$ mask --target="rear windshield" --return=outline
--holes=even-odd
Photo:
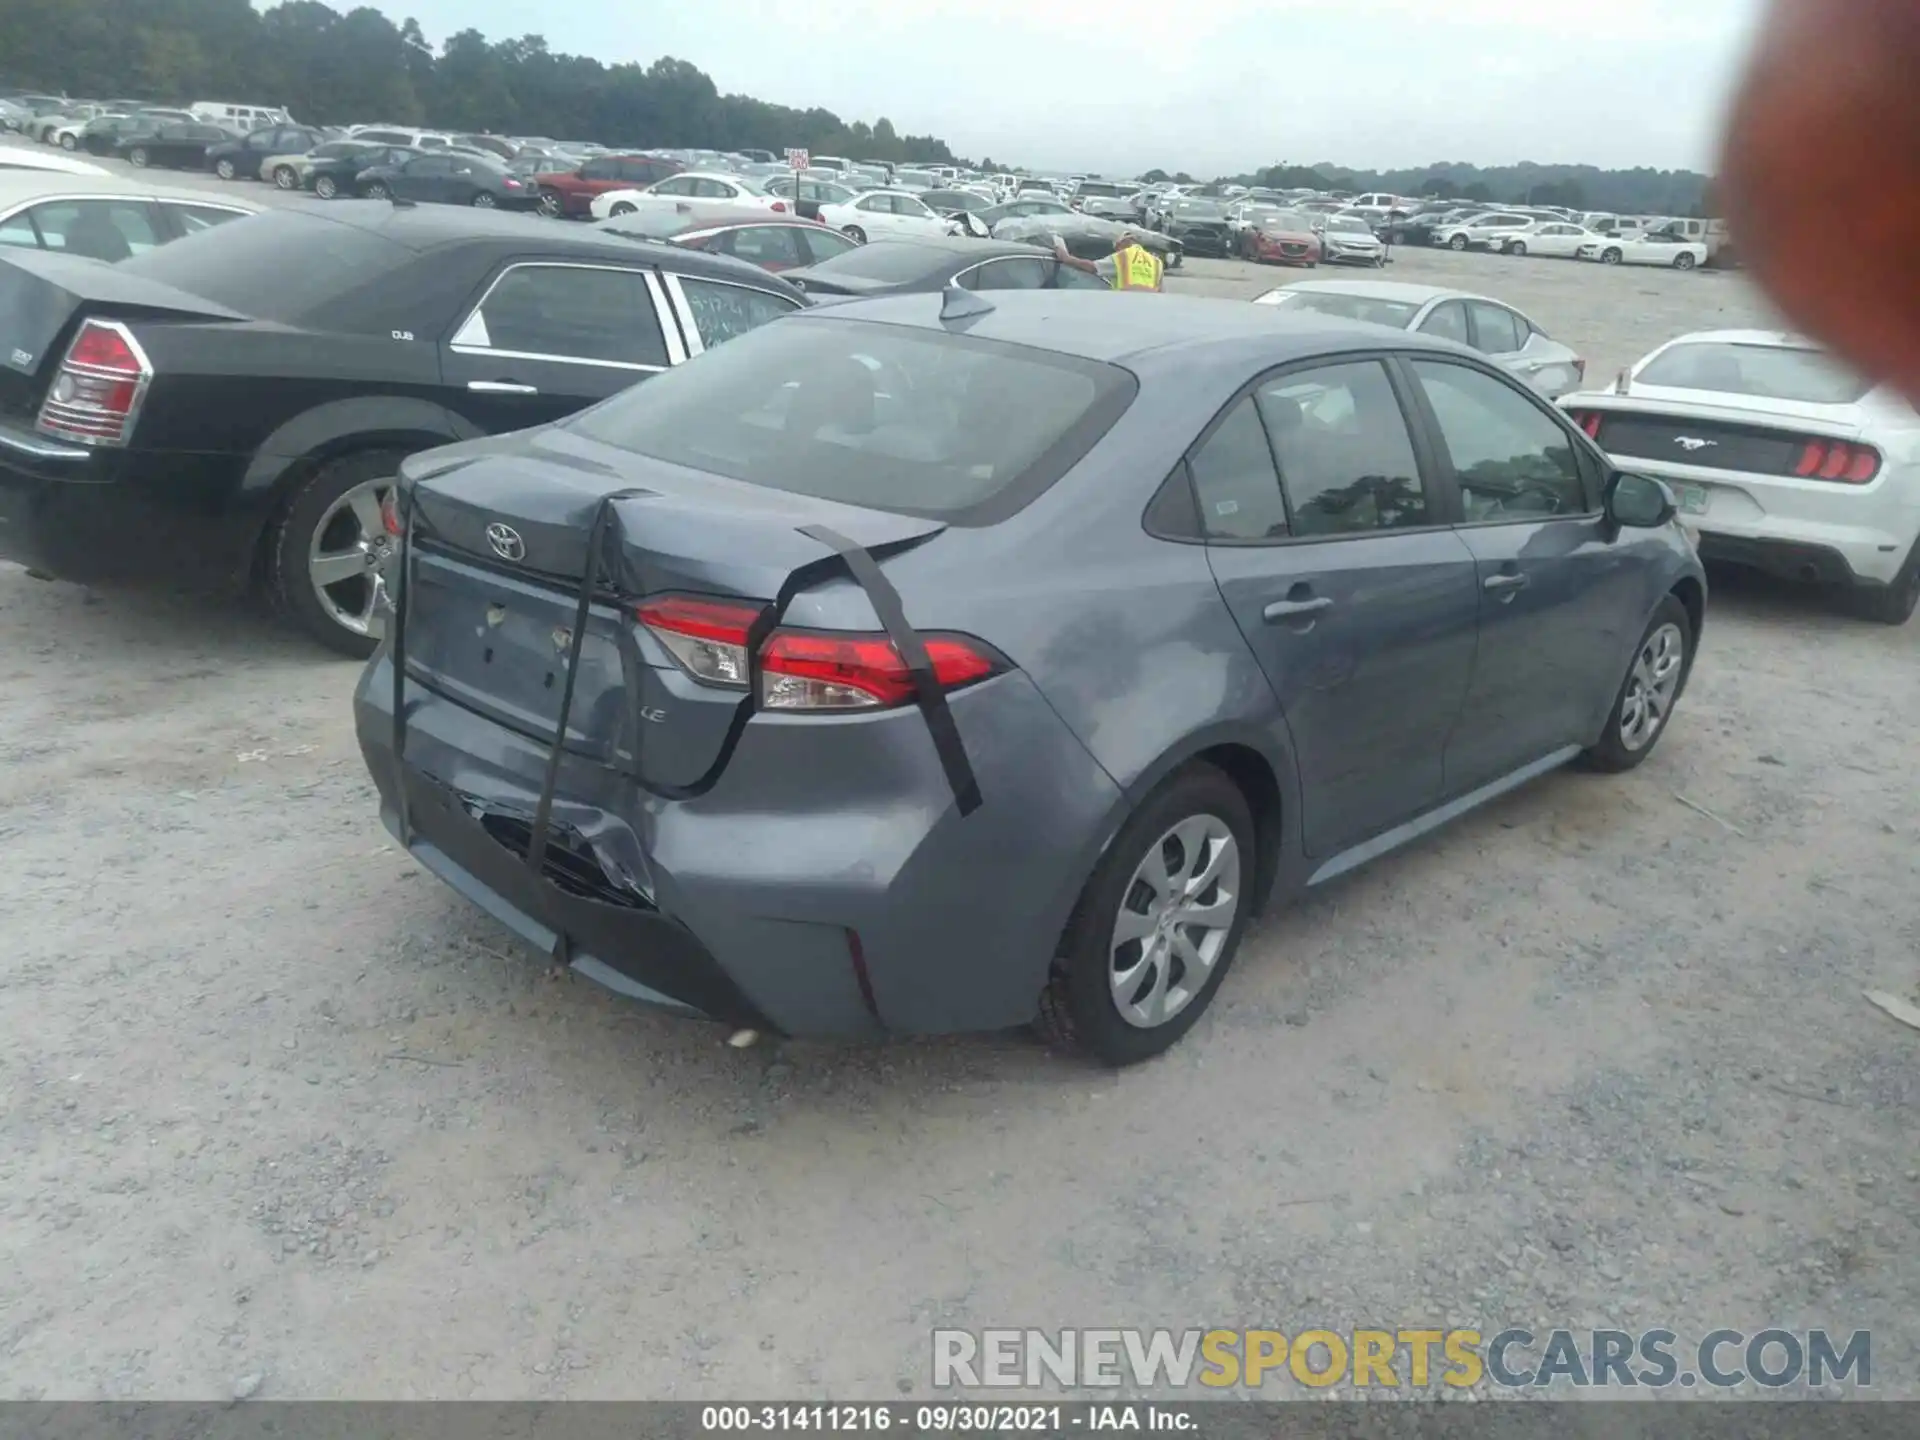
[[[1822,404],[1849,404],[1860,399],[1871,385],[1822,352],[1811,348],[1711,342],[1677,344],[1659,355],[1633,377],[1637,383],[1662,387],[1698,389],[1754,397]]]
[[[907,243],[881,241],[858,246],[812,266],[812,273],[853,277],[891,283],[916,280],[942,267],[949,260],[949,251]]]
[[[766,325],[561,423],[589,438],[667,462],[783,491],[963,524],[988,524],[1015,511],[1076,463],[1122,413],[1137,387],[1130,374],[1111,365],[940,331],[813,317]]]
[[[1283,304],[1290,310],[1304,311],[1405,329],[1419,308],[1411,303],[1335,292],[1287,291]]]
[[[292,210],[269,210],[235,223],[210,228],[124,261],[119,268],[160,281],[257,318],[293,323],[330,308],[341,297],[397,268],[410,252],[391,241],[355,226]]]

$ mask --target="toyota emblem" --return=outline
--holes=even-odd
[[[496,521],[488,526],[485,533],[489,546],[500,557],[509,561],[520,561],[525,558],[526,548],[523,538],[513,527]]]

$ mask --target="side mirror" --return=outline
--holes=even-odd
[[[1671,522],[1677,514],[1677,504],[1671,492],[1663,482],[1652,477],[1616,470],[1608,484],[1605,500],[1606,514],[1616,525],[1626,528],[1659,528]]]

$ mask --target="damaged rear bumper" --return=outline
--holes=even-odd
[[[355,697],[357,731],[388,829],[397,835],[403,785],[414,858],[538,950],[636,1002],[795,1036],[846,1037],[1000,1029],[1030,1020],[1077,891],[1122,807],[1120,792],[1020,672],[956,693],[952,702],[986,802],[961,816],[920,716],[911,709],[829,725],[767,714],[753,718],[721,780],[698,799],[664,800],[611,770],[569,753],[562,761],[543,878],[536,880],[523,856],[549,753],[548,746],[410,681],[405,765],[396,767],[390,742],[392,673],[384,651],[365,671]],[[822,775],[842,777],[823,794]]]

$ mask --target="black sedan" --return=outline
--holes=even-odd
[[[781,276],[815,299],[869,296],[889,293],[938,291],[952,284],[967,289],[1108,289],[1106,281],[1073,267],[1060,264],[1053,255],[1026,244],[931,236],[870,242],[813,265],[787,270]]]
[[[403,166],[421,153],[411,148],[347,140],[330,142],[317,148],[304,158],[299,186],[312,190],[320,199],[332,199],[343,194],[356,194],[355,182],[364,171],[378,167],[392,169]]]
[[[114,142],[114,152],[138,169],[152,165],[184,169],[205,169],[209,150],[232,139],[231,132],[217,126],[194,122],[165,122],[121,134]]]
[[[1012,217],[998,222],[992,229],[992,239],[1050,247],[1057,236],[1076,257],[1097,260],[1112,253],[1121,235],[1131,235],[1170,269],[1179,267],[1184,254],[1181,243],[1144,225],[1124,223],[1079,212],[1064,216],[1045,214]]]
[[[306,153],[325,140],[324,133],[309,127],[285,125],[263,127],[252,131],[242,138],[232,139],[210,146],[205,157],[207,165],[223,180],[260,180],[266,178],[261,169],[263,162],[271,157]]]
[[[1185,252],[1227,258],[1232,252],[1232,235],[1225,206],[1211,198],[1183,198],[1174,201],[1167,209],[1163,229],[1168,236],[1180,242]]]
[[[539,185],[510,174],[503,165],[478,155],[429,153],[415,155],[397,165],[382,165],[363,170],[354,178],[354,192],[362,197],[499,209],[536,210],[541,206]]]
[[[278,208],[166,244],[112,267],[55,252],[0,249],[0,557],[76,582],[110,581],[239,593],[257,583],[287,617],[332,649],[363,656],[375,646],[377,573],[390,544],[382,509],[400,459],[423,448],[546,424],[803,305],[799,292],[746,262],[503,214],[345,201]]]
[[[88,122],[76,135],[76,147],[96,156],[115,155],[120,139],[130,134],[150,131],[154,125],[153,119],[135,115],[113,115],[98,117]]]

